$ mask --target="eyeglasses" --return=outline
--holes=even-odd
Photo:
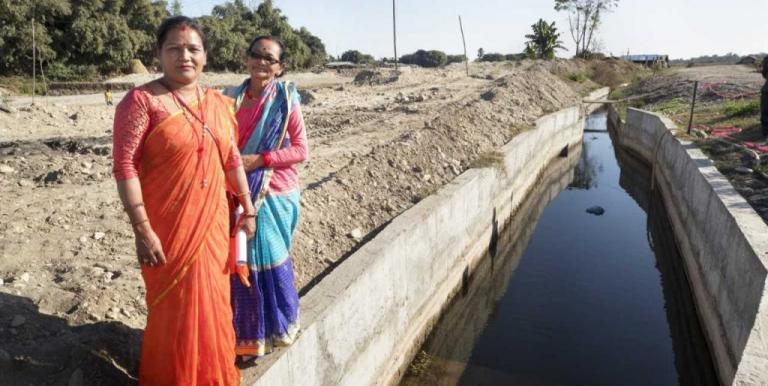
[[[249,51],[248,54],[250,58],[257,60],[261,60],[265,61],[271,65],[281,63],[280,60],[274,58],[268,55],[264,55],[260,53],[252,51]]]

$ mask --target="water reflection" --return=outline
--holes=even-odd
[[[584,151],[582,151],[577,165],[574,170],[574,177],[572,183],[567,187],[570,189],[578,189],[587,190],[598,187],[598,173],[601,168],[600,160],[593,156],[589,150],[591,138],[595,136],[590,136],[590,140],[587,140],[585,135],[585,139],[582,144]]]

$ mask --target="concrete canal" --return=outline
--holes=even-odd
[[[439,319],[400,385],[717,385],[718,381],[696,311],[683,266],[660,195],[651,189],[650,167],[623,150],[615,148],[606,129],[606,114],[596,112],[587,119],[582,146],[568,156],[554,160],[512,219],[494,234],[486,257],[465,280],[463,288]]]

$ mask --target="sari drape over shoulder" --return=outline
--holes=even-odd
[[[146,300],[149,311],[142,349],[139,375],[141,385],[238,385],[241,379],[235,364],[235,341],[230,304],[230,287],[228,266],[229,236],[229,210],[225,194],[226,186],[224,164],[238,152],[234,145],[237,127],[230,101],[216,91],[207,90],[201,100],[210,133],[203,135],[202,124],[179,112],[166,117],[144,136],[138,170],[146,210],[152,227],[161,241],[167,262],[163,267],[141,267],[147,291]],[[116,114],[115,137],[119,135],[122,126],[131,123],[129,99],[122,102]],[[199,146],[201,136],[205,146]]]
[[[299,331],[299,299],[294,283],[293,269],[290,254],[293,233],[298,222],[300,193],[295,178],[295,163],[303,161],[306,157],[306,139],[303,122],[299,113],[299,96],[293,83],[272,81],[264,90],[252,109],[240,109],[237,115],[240,133],[239,144],[242,154],[260,154],[265,157],[266,166],[247,173],[252,199],[257,212],[257,229],[255,237],[248,242],[247,253],[247,263],[250,269],[251,288],[243,286],[237,278],[232,277],[232,304],[237,342],[236,352],[240,355],[261,356],[271,351],[273,347],[291,344]],[[226,95],[233,97],[239,107],[249,84],[247,80],[239,87],[225,91]],[[280,176],[276,185],[271,184],[275,175]],[[272,189],[277,186],[278,192]]]

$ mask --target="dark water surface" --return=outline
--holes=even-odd
[[[567,158],[555,160],[519,211],[499,233],[488,255],[474,271],[467,286],[443,315],[401,385],[716,385],[717,380],[692,300],[681,258],[678,254],[664,208],[658,193],[650,191],[649,167],[628,154],[615,150],[608,132],[592,132],[606,129],[605,114],[597,113],[588,118],[583,145]],[[606,211],[601,215],[589,214],[586,209],[598,205]]]

